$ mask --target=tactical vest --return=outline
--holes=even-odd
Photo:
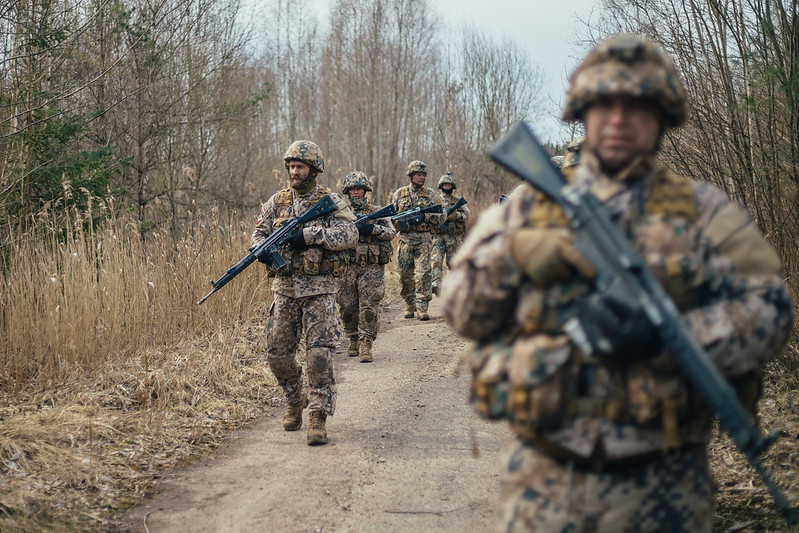
[[[399,213],[418,207],[430,207],[432,203],[427,187],[422,187],[419,193],[419,202],[414,204],[414,200],[411,196],[410,192],[411,184],[400,189],[400,196],[398,200],[398,205],[397,210]],[[430,232],[432,228],[431,224],[426,221],[419,224],[409,224],[399,223],[396,228],[402,232]]]
[[[662,432],[664,445],[668,448],[680,446],[683,436],[694,435],[709,416],[704,404],[675,364],[653,365],[651,360],[627,365],[622,369],[583,354],[575,348],[560,328],[574,301],[589,290],[585,283],[576,281],[547,290],[537,290],[530,286],[522,286],[516,312],[516,328],[496,340],[476,347],[468,356],[473,375],[471,399],[478,412],[487,418],[506,418],[520,437],[535,445],[541,445],[541,435],[562,428],[579,417],[602,417],[616,422]],[[645,217],[661,217],[676,224],[691,224],[697,217],[693,186],[689,181],[665,172],[656,175],[645,203]],[[529,214],[527,225],[534,227],[547,228],[568,226],[568,222],[561,208],[542,193],[536,192],[534,205]],[[684,309],[688,304],[685,299],[680,257],[673,257],[673,265],[664,266],[668,276],[663,285],[678,305]],[[571,182],[573,175],[566,171],[566,179]]]
[[[466,224],[463,220],[447,221],[446,218],[446,213],[448,209],[452,207],[456,203],[458,199],[452,195],[449,200],[448,204],[444,205],[445,215],[445,219],[444,223],[448,227],[447,231],[443,232],[438,232],[446,235],[463,236],[466,231]]]
[[[360,234],[358,243],[353,248],[349,249],[349,260],[350,264],[364,265],[377,264],[384,265],[390,262],[393,253],[393,249],[390,241],[385,240],[381,240],[372,235],[364,236]],[[366,215],[374,213],[378,209],[375,205],[367,203],[364,207],[355,211],[356,216]]]
[[[302,274],[307,275],[332,275],[338,278],[343,277],[346,273],[347,261],[349,257],[349,249],[341,252],[329,250],[319,246],[311,246],[304,250],[299,250],[283,247],[281,253],[287,262],[286,267],[279,272],[280,275]],[[287,188],[278,192],[275,199],[277,215],[273,221],[273,228],[277,229],[286,221],[296,216],[293,211],[294,203],[292,188]],[[320,185],[311,203],[315,204],[331,191]],[[310,222],[309,227],[325,224],[333,214]],[[279,274],[270,265],[270,273]]]

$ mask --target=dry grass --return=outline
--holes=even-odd
[[[215,446],[222,434],[256,415],[275,400],[275,383],[256,346],[262,315],[271,299],[263,269],[254,265],[199,307],[195,302],[209,290],[208,278],[217,278],[244,255],[251,229],[246,223],[222,224],[217,218],[195,222],[186,237],[176,242],[161,234],[143,242],[133,223],[112,217],[103,229],[96,229],[80,215],[57,228],[44,212],[26,231],[4,238],[0,295],[0,361],[0,480],[0,531],[101,530],[116,510],[131,505],[147,494],[162,471]]]

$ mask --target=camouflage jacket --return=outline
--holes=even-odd
[[[466,231],[466,224],[470,215],[470,211],[467,205],[460,206],[453,214],[455,219],[447,220],[446,211],[458,201],[459,197],[454,194],[447,195],[442,192],[439,195],[438,200],[442,205],[445,211],[444,216],[444,222],[448,228],[444,234],[456,236],[463,236]]]
[[[256,246],[262,242],[284,221],[304,213],[326,194],[330,195],[340,209],[332,214],[307,223],[302,230],[308,248],[302,251],[292,250],[285,246],[281,249],[281,254],[287,259],[287,267],[276,273],[272,286],[273,292],[290,297],[302,297],[321,294],[335,294],[337,290],[335,276],[340,277],[344,275],[349,248],[353,247],[358,241],[358,231],[353,222],[355,218],[353,212],[340,195],[318,185],[302,196],[290,188],[280,191],[271,197],[262,207],[251,240],[251,246]]]
[[[704,444],[710,439],[711,417],[698,392],[689,384],[668,351],[621,365],[583,355],[572,346],[561,327],[575,299],[591,290],[589,283],[581,279],[535,289],[511,258],[508,249],[508,236],[520,227],[568,227],[561,208],[527,185],[514,192],[508,201],[484,212],[453,260],[452,269],[441,290],[445,316],[458,332],[479,342],[469,358],[473,373],[473,401],[482,415],[508,419],[518,435],[540,449],[564,451],[569,456],[615,460],[687,444]],[[737,387],[744,403],[753,409],[764,364],[784,347],[793,323],[793,307],[777,255],[752,223],[747,212],[710,184],[686,181],[655,166],[654,158],[643,158],[614,177],[601,174],[596,158],[589,152],[571,174],[574,185],[586,187],[607,206],[677,305],[692,333],[724,375]]]
[[[360,235],[357,244],[350,251],[350,264],[364,265],[377,263],[384,264],[389,263],[393,250],[390,241],[397,235],[390,218],[384,218],[370,221],[374,226],[373,232],[367,236]],[[350,206],[353,210],[356,217],[373,213],[381,208],[368,202],[358,205],[350,200]]]
[[[399,213],[418,207],[428,207],[436,204],[436,193],[432,188],[426,187],[417,188],[410,184],[408,186],[402,187],[394,192],[392,200],[396,210]],[[431,240],[431,231],[444,221],[444,214],[426,213],[424,222],[420,224],[411,225],[407,231],[399,230],[399,240],[411,244],[418,244],[422,242]]]

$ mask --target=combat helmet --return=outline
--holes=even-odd
[[[427,169],[426,164],[422,161],[418,160],[414,160],[409,164],[407,169],[406,174],[409,177],[418,172],[422,173],[427,174]]]
[[[373,190],[371,182],[365,173],[360,171],[353,171],[345,177],[343,188],[342,190],[343,194],[347,194],[350,188],[361,187],[367,191],[371,192]]]
[[[448,172],[440,178],[436,187],[443,190],[443,185],[448,183],[453,185],[453,190],[457,188],[456,183],[453,177],[451,172]]]
[[[659,45],[635,35],[621,34],[603,40],[590,52],[569,78],[571,83],[561,120],[567,121],[582,120],[588,106],[604,96],[623,95],[650,100],[661,108],[664,127],[680,126],[685,120],[687,103],[683,87],[670,59]]]
[[[284,161],[287,169],[290,160],[298,160],[308,165],[314,171],[318,174],[324,172],[324,159],[321,150],[317,144],[308,140],[299,140],[293,142],[289,147],[284,155]]]

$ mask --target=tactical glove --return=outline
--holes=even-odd
[[[256,256],[257,260],[262,263],[267,265],[271,265],[271,263],[268,252],[265,248],[260,254]],[[248,249],[249,253],[254,251],[256,247],[252,247]]]
[[[658,355],[663,348],[657,331],[645,314],[638,308],[634,307],[615,297],[604,294],[593,294],[576,302],[576,314],[589,342],[597,356],[621,362]]]
[[[300,250],[300,251],[305,250],[309,247],[306,242],[304,236],[302,228],[296,229],[286,241],[291,249]]]
[[[595,277],[596,271],[594,267],[578,250],[572,243],[572,235],[570,231],[564,228],[522,228],[511,234],[508,240],[508,249],[510,256],[517,265],[533,282],[536,286],[544,288],[549,287],[557,283],[568,281],[577,273],[581,274],[585,277],[591,279]]]
[[[366,223],[365,223],[358,226],[357,227],[358,231],[361,236],[367,236],[371,235],[375,228],[374,224]]]

